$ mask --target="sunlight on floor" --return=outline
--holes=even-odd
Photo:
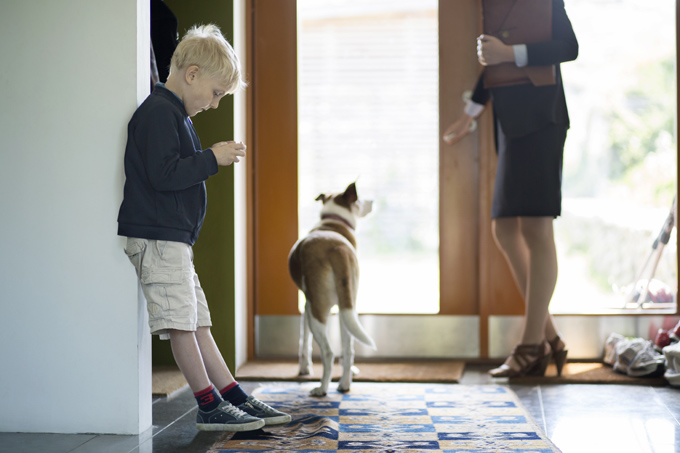
[[[572,417],[564,416],[558,418],[551,439],[561,448],[564,453],[579,453],[583,452],[584,439],[589,439],[593,447],[587,451],[608,451],[622,453],[674,453],[676,442],[675,435],[676,427],[667,420],[643,417],[637,418],[633,415],[623,415],[619,417],[609,416],[578,414]]]

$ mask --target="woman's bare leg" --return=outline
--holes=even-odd
[[[526,312],[521,344],[538,344],[546,338],[552,339],[557,335],[548,310],[556,284],[558,268],[552,217],[521,217],[520,222],[521,233],[528,250],[529,261],[528,266],[528,274],[525,299],[526,303]]]
[[[527,300],[529,285],[530,263],[531,251],[528,246],[524,235],[528,235],[535,253],[534,264],[539,266],[544,260],[540,251],[536,252],[537,248],[545,247],[552,250],[554,259],[547,259],[549,267],[548,274],[554,273],[554,277],[549,276],[548,281],[542,282],[548,287],[552,287],[547,303],[549,305],[556,279],[557,271],[557,265],[552,227],[552,218],[507,217],[494,219],[491,224],[494,238],[510,267],[511,273],[524,301],[528,315],[529,310]],[[545,321],[543,333],[545,338],[552,340],[558,335],[551,316],[547,314]],[[536,223],[540,223],[545,231],[545,221],[549,221],[549,230],[543,238],[547,245],[541,246],[536,239]],[[527,330],[526,325],[523,329],[521,344],[536,344],[528,342],[526,334]],[[541,288],[534,289],[534,296],[547,292]],[[540,286],[541,281],[538,276],[533,279]],[[528,336],[535,339],[535,334]],[[545,219],[537,222],[536,219]],[[525,325],[527,319],[525,315]]]

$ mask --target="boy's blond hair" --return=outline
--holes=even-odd
[[[242,78],[240,64],[234,50],[222,34],[219,27],[213,24],[194,26],[188,30],[175,50],[171,60],[170,73],[184,69],[192,65],[198,66],[200,75],[212,78],[220,78],[228,86],[227,93],[233,93],[247,85]]]

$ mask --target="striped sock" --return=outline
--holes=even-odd
[[[221,396],[224,400],[230,402],[233,406],[238,406],[246,401],[248,396],[241,388],[237,382],[232,383],[220,391]]]
[[[218,407],[222,400],[214,386],[212,384],[207,388],[194,394],[200,410],[207,412],[211,411]]]

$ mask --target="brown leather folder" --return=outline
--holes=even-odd
[[[552,40],[552,0],[483,0],[482,4],[483,24],[484,33],[495,36],[508,45],[534,43]],[[536,86],[551,85],[556,84],[555,65],[518,67],[513,63],[505,63],[485,67],[484,88],[491,88],[530,83]]]

